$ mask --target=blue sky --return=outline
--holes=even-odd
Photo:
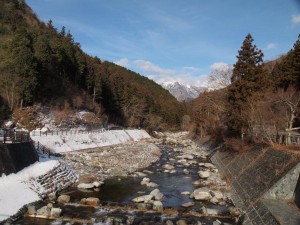
[[[249,1],[235,0],[108,0],[25,0],[42,21],[46,22],[51,19],[55,27],[60,30],[63,25],[71,32],[76,42],[80,43],[83,50],[93,56],[97,56],[101,59],[111,61],[144,75],[160,83],[166,81],[177,81],[188,84],[205,85],[206,79],[212,68],[215,68],[223,63],[234,64],[239,50],[246,35],[250,32],[254,39],[254,44],[263,51],[265,60],[271,60],[285,53],[291,49],[300,32],[300,0],[253,0]]]

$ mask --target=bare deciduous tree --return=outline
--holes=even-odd
[[[227,64],[221,64],[218,66],[213,68],[209,76],[209,83],[211,88],[214,89],[219,89],[227,87],[231,82],[232,70],[232,66],[231,66]]]

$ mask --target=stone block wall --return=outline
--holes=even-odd
[[[260,147],[256,147],[249,151],[244,153],[240,153],[236,154],[231,152],[223,151],[219,151],[214,154],[211,159],[213,163],[217,166],[223,176],[231,183],[232,189],[232,197],[235,204],[243,210],[245,211],[244,224],[279,224],[275,218],[272,215],[262,200],[265,193],[270,189],[283,177],[299,163],[299,156],[288,152],[276,150],[269,148],[265,149]]]

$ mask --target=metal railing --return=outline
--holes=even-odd
[[[40,136],[57,135],[68,135],[81,134],[98,133],[102,133],[106,131],[106,129],[102,128],[101,129],[97,129],[81,130],[61,130],[49,131],[35,130],[31,131],[31,135],[34,136]]]
[[[31,141],[30,137],[30,133],[27,131],[23,131],[10,129],[0,128],[0,143],[6,143],[4,144],[10,143],[14,143],[27,142]]]

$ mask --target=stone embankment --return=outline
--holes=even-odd
[[[33,179],[29,181],[32,185],[37,193],[38,193],[43,197],[45,197],[50,194],[54,194],[70,186],[77,181],[77,176],[65,163],[61,162],[59,162],[57,167],[54,168],[45,174]]]

